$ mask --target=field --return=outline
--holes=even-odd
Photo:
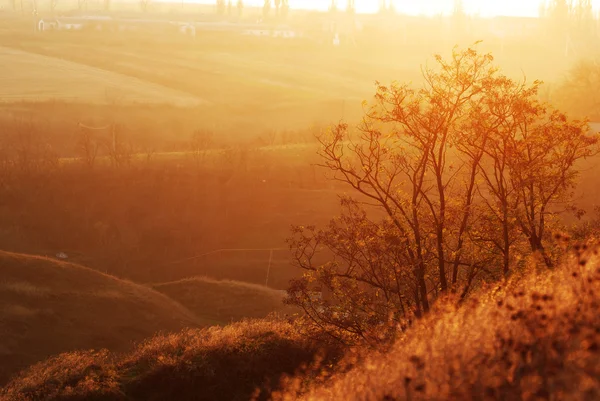
[[[121,94],[120,101],[130,103],[164,103],[184,107],[197,107],[205,103],[202,99],[161,86],[108,71],[54,58],[3,47],[0,47],[0,62],[3,66],[3,79],[5,83],[0,91],[0,101],[9,102],[29,101],[40,102],[51,100],[92,103],[109,101],[116,91]]]
[[[233,32],[200,32],[194,40],[172,33],[139,32],[126,34],[105,32],[43,32],[35,34],[21,26],[20,30],[0,31],[0,37],[5,46],[32,54],[73,62],[81,72],[93,70],[114,73],[106,82],[108,89],[108,102],[119,105],[134,97],[128,86],[121,86],[116,83],[124,77],[134,78],[130,85],[146,83],[149,90],[157,85],[172,91],[153,101],[171,105],[177,94],[188,101],[205,101],[206,106],[186,110],[196,119],[197,129],[201,126],[223,133],[235,132],[235,140],[261,135],[273,130],[293,130],[304,129],[314,123],[329,124],[342,118],[356,122],[362,115],[361,101],[372,96],[376,80],[386,83],[393,80],[420,83],[420,68],[436,52],[446,52],[455,43],[465,45],[484,38],[473,36],[450,43],[451,38],[421,43],[403,42],[394,37],[384,38],[370,31],[354,46],[335,48],[314,40],[287,41],[264,38],[247,38]],[[559,79],[569,65],[569,61],[557,56],[553,48],[536,47],[533,57],[531,45],[513,40],[505,44],[506,49],[501,52],[496,39],[489,38],[481,47],[494,52],[500,66],[511,76],[522,77],[523,73],[552,82]],[[52,76],[28,68],[28,86],[47,87],[47,80],[62,82],[70,80],[59,72]],[[65,99],[66,94],[53,87],[51,91],[39,93],[41,99]],[[90,93],[90,101],[99,99],[97,93]],[[361,57],[368,50],[370,57]]]

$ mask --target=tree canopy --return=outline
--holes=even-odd
[[[549,268],[553,266],[553,256],[548,249],[549,227],[560,211],[568,205],[577,174],[575,162],[596,152],[597,138],[589,134],[586,121],[573,120],[537,99],[540,82],[515,81],[501,74],[490,54],[481,54],[475,46],[462,50],[455,48],[448,59],[435,55],[435,67],[422,68],[423,86],[419,88],[395,82],[389,85],[377,83],[373,101],[367,105],[363,121],[354,131],[342,122],[321,136],[321,164],[332,176],[352,189],[355,196],[342,198],[342,214],[325,228],[296,226],[289,241],[296,265],[304,271],[303,277],[292,282],[288,292],[288,302],[301,307],[305,313],[304,322],[308,332],[323,333],[341,342],[373,341],[372,332],[393,334],[400,325],[429,311],[432,301],[445,293],[454,292],[464,298],[479,281],[498,279],[516,269],[526,253],[537,253]],[[322,292],[323,297],[314,297],[314,291]]]
[[[600,59],[586,59],[580,61],[574,65],[555,91],[553,97],[558,105],[563,109],[574,115],[581,116],[587,116],[593,121],[600,121]]]

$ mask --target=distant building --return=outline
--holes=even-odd
[[[37,27],[38,31],[45,31],[58,30],[61,24],[60,23],[57,19],[42,19],[38,21]]]
[[[78,23],[59,23],[59,30],[81,30],[84,28],[84,24]]]
[[[246,29],[241,33],[246,36],[269,37],[291,39],[296,38],[300,36],[296,31],[288,29],[273,29],[273,30],[265,28],[254,28],[252,29]]]

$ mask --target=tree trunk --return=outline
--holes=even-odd
[[[508,221],[508,209],[506,204],[504,202],[503,207],[503,245],[504,249],[502,250],[503,254],[503,272],[504,276],[507,276],[509,271],[510,253],[510,243]]]
[[[419,267],[417,270],[417,276],[420,298],[422,308],[424,313],[427,313],[429,310],[429,306],[427,294],[427,288],[425,280],[425,269],[422,261],[419,261]]]
[[[546,267],[551,268],[553,267],[553,263],[549,256],[548,255],[542,243],[542,240],[534,233],[530,236],[529,240],[531,247],[532,250],[535,254],[535,252],[539,252],[543,259],[546,266]]]

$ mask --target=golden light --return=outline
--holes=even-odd
[[[463,0],[463,7],[468,14],[489,17],[502,15],[509,16],[525,16],[534,17],[538,16],[541,0]],[[451,14],[454,8],[455,0],[391,0],[396,10],[402,13],[413,15],[426,15]],[[328,0],[290,0],[290,7],[299,9],[327,10],[332,1]],[[357,11],[361,13],[369,13],[376,12],[379,8],[379,0],[356,0]],[[263,4],[264,0],[246,0],[245,3],[254,6],[259,6]],[[343,10],[346,6],[346,0],[336,0],[339,8]],[[592,0],[593,6],[596,11],[600,10],[600,0]],[[203,2],[210,3],[210,0],[202,0]]]

